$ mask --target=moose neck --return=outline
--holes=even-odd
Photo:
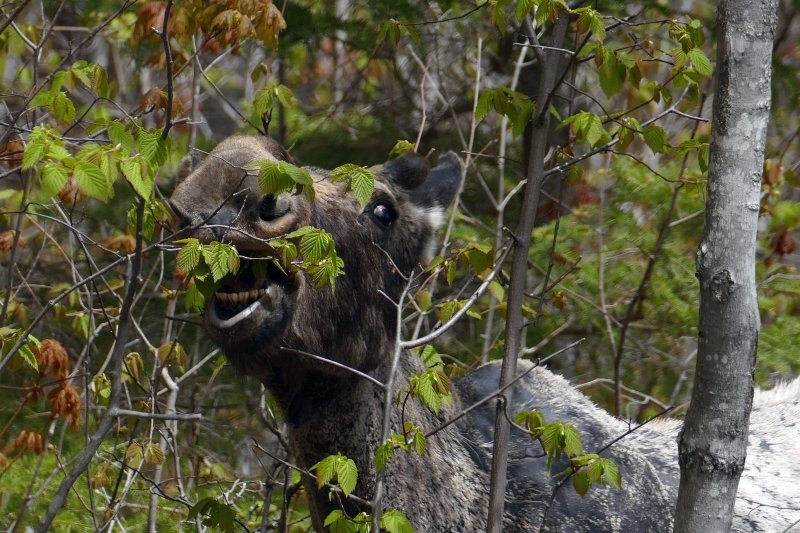
[[[305,471],[326,456],[341,453],[356,462],[359,478],[355,494],[369,501],[374,495],[376,476],[374,452],[382,444],[385,409],[385,390],[368,380],[354,374],[334,375],[317,370],[303,373],[290,397],[278,397],[287,417],[289,442],[293,461]],[[453,484],[455,478],[464,478],[461,491],[465,506],[482,504],[483,496],[479,490],[483,482],[464,449],[455,426],[449,426],[428,440],[428,451],[424,456],[398,449],[384,471],[387,490],[384,500],[384,508],[410,509],[419,507],[421,502],[437,502],[435,495],[429,491]],[[403,420],[418,424],[425,431],[435,428],[459,410],[459,400],[454,394],[453,406],[444,406],[437,416],[411,397],[402,408],[391,404],[391,433],[402,433]],[[393,398],[397,398],[397,391],[407,386],[410,375],[425,370],[425,366],[416,353],[404,352],[400,356],[396,372]],[[318,527],[337,502],[331,503],[324,490],[316,492],[314,480],[305,478],[315,523]],[[385,384],[390,372],[392,350],[389,346],[384,362],[368,374]],[[442,509],[420,509],[419,516],[410,517],[419,531],[425,530],[427,517],[441,516]],[[346,503],[349,512],[371,511]],[[455,530],[462,530],[460,526],[454,525]]]

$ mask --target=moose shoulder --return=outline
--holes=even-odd
[[[373,382],[340,368],[344,365],[386,383],[396,348],[397,306],[409,274],[429,261],[437,227],[460,185],[463,168],[455,154],[444,154],[432,169],[419,155],[405,155],[372,169],[376,177],[375,192],[363,208],[342,183],[334,183],[326,170],[307,168],[314,181],[315,201],[298,194],[263,195],[251,166],[256,160],[291,161],[290,157],[274,140],[240,135],[221,142],[200,164],[187,166],[170,202],[189,233],[203,242],[220,241],[234,244],[243,256],[254,258],[270,256],[269,240],[309,225],[331,233],[345,270],[334,288],[319,288],[303,273],[287,273],[277,268],[253,269],[245,259],[237,274],[223,280],[205,310],[205,329],[240,372],[259,378],[271,392],[286,418],[293,461],[305,470],[328,455],[341,453],[355,461],[360,475],[355,494],[368,501],[374,496],[376,471],[374,456],[382,435],[384,392]],[[661,532],[671,530],[678,479],[675,437],[680,426],[670,421],[653,423],[621,439],[603,453],[619,465],[623,478],[623,490],[597,486],[582,498],[570,489],[556,490],[559,480],[553,477],[564,465],[548,469],[539,447],[524,432],[514,431],[510,457],[505,531]],[[386,465],[384,507],[403,510],[418,532],[485,531],[494,413],[493,403],[474,410],[429,438],[426,454],[399,453]],[[800,435],[794,421],[800,416],[800,386],[758,395],[752,418],[751,447],[736,506],[735,531],[780,531],[800,519],[800,491],[790,489],[800,473],[796,457]],[[562,378],[543,368],[531,369],[529,362],[520,368],[531,371],[508,392],[510,413],[537,408],[547,419],[568,422],[579,428],[586,450],[599,450],[626,432],[629,426],[596,407]],[[452,382],[453,402],[434,413],[415,402],[407,402],[405,416],[429,431],[497,389],[499,366],[490,364]],[[322,532],[325,516],[339,504],[306,479],[314,527]],[[403,353],[395,376],[399,387],[426,367],[417,354]],[[400,413],[392,409],[393,432],[402,433]],[[348,500],[344,504],[349,514],[370,510]],[[781,426],[769,418],[778,410],[786,418]],[[325,363],[302,353],[316,355],[338,364]]]

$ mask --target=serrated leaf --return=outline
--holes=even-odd
[[[139,463],[143,458],[144,454],[144,450],[142,446],[139,442],[132,442],[128,447],[125,453],[125,458],[127,462],[134,462]]]
[[[624,84],[626,76],[627,70],[624,64],[618,60],[613,52],[604,59],[603,64],[598,68],[601,87],[606,96],[611,97],[617,94]]]
[[[665,131],[657,125],[651,124],[643,129],[642,135],[645,142],[651,149],[653,152],[657,153],[664,152],[665,147],[667,144],[667,136]]]
[[[389,510],[382,513],[380,524],[381,528],[386,530],[389,533],[414,533],[414,529],[413,526],[407,517],[401,512],[397,510]]]
[[[429,345],[425,345],[420,352],[420,356],[422,360],[425,364],[427,368],[441,367],[444,366],[443,360],[433,346]]]
[[[21,346],[18,351],[21,358],[30,366],[36,371],[38,372],[38,363],[35,356],[32,351],[29,345],[26,343]]]
[[[622,488],[622,480],[620,471],[617,465],[612,460],[606,459],[600,459],[603,465],[603,477],[608,484],[618,490]]]
[[[143,457],[145,464],[151,464],[158,465],[163,464],[165,458],[163,450],[157,444],[153,442],[149,442],[144,448]]]
[[[21,168],[25,170],[29,169],[39,162],[44,156],[47,150],[47,145],[41,141],[37,142],[32,139],[26,146],[23,154],[23,158]]]
[[[358,475],[357,468],[355,462],[351,459],[342,457],[337,463],[336,471],[337,475],[337,482],[339,487],[345,495],[351,494],[355,489],[357,483]]]
[[[337,458],[342,456],[331,455],[324,458],[311,467],[309,470],[315,472],[318,488],[320,488],[331,481],[337,472],[336,468]]]
[[[569,424],[562,424],[562,430],[564,447],[564,451],[570,456],[577,455],[583,453],[583,449],[580,435],[576,428]]]
[[[375,462],[376,468],[378,472],[382,472],[385,467],[386,463],[391,460],[394,455],[394,444],[390,441],[381,445],[376,449],[375,456]]]
[[[588,491],[590,484],[589,478],[587,473],[584,468],[574,473],[572,477],[572,483],[575,490],[579,495],[584,496]]]
[[[371,197],[374,190],[374,176],[368,169],[352,164],[346,164],[331,170],[331,178],[335,181],[348,181],[347,189],[352,190],[361,207],[365,206]]]
[[[126,179],[131,185],[139,196],[146,200],[152,195],[153,179],[149,174],[143,176],[143,159],[139,156],[124,158],[119,161],[119,167]]]
[[[229,244],[216,242],[202,246],[201,252],[204,260],[210,271],[215,282],[219,281],[230,273],[234,273],[238,270],[239,260],[238,253],[234,247]]]
[[[134,147],[134,140],[133,136],[125,127],[122,123],[115,121],[109,121],[107,128],[107,134],[112,143],[121,147],[124,155],[128,155]]]
[[[104,201],[108,200],[113,194],[113,188],[106,176],[98,166],[87,162],[79,162],[75,164],[74,174],[78,188],[83,195]]]
[[[198,266],[202,252],[202,247],[197,239],[192,238],[184,240],[187,241],[178,253],[176,260],[178,268],[185,273],[190,273]]]
[[[708,58],[700,48],[693,48],[687,53],[687,57],[699,74],[706,77],[710,77],[713,72],[713,68]]]
[[[477,124],[484,120],[492,108],[494,104],[495,90],[490,89],[482,92],[479,96],[477,104],[476,103],[475,120],[476,124]]]
[[[59,122],[70,123],[75,119],[76,111],[74,104],[64,92],[59,91],[55,93],[50,107],[54,115]]]
[[[150,165],[155,166],[159,166],[166,161],[168,154],[168,149],[166,140],[162,138],[162,129],[155,129],[151,131],[141,130],[138,135],[136,141],[136,148]]]
[[[41,182],[42,190],[48,197],[56,196],[64,187],[68,180],[67,169],[62,166],[61,164],[49,162],[44,165],[42,169],[42,180]]]

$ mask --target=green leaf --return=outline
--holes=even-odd
[[[395,144],[391,150],[389,154],[389,159],[395,158],[410,152],[415,152],[415,145],[409,141],[405,140],[398,140]]]
[[[109,88],[106,70],[101,66],[96,64],[92,64],[90,70],[91,83],[90,87],[99,97],[109,97]]]
[[[113,120],[108,123],[107,130],[108,136],[112,143],[121,147],[124,155],[128,155],[134,147],[134,140],[133,136],[125,127],[122,123]]]
[[[22,169],[25,170],[29,169],[39,162],[44,156],[48,147],[44,142],[35,142],[32,138],[31,141],[26,145],[23,156],[22,165]]]
[[[29,345],[26,343],[21,345],[18,351],[19,354],[24,361],[35,370],[38,372],[38,363],[35,356],[32,351]]]
[[[176,259],[177,265],[180,271],[189,274],[198,266],[203,250],[203,248],[198,239],[191,238],[180,241],[185,243],[179,252]]]
[[[381,445],[376,449],[375,456],[375,462],[376,468],[378,472],[382,472],[384,469],[387,462],[393,458],[394,454],[394,447],[393,442],[390,440],[385,443]]]
[[[433,346],[429,345],[424,345],[420,352],[420,356],[422,360],[426,365],[427,368],[442,367],[444,366],[443,360],[439,354]]]
[[[482,92],[479,96],[475,113],[475,120],[476,124],[484,120],[494,105],[493,103],[495,94],[495,90],[488,89]]]
[[[140,155],[131,157],[127,157],[120,160],[119,165],[122,172],[126,179],[131,185],[137,194],[146,200],[152,195],[153,185],[153,177],[149,174],[143,175],[143,161]]]
[[[663,152],[667,146],[667,136],[665,131],[657,125],[652,124],[643,128],[643,138],[646,144],[650,147],[653,152],[658,153]]]
[[[627,70],[624,64],[618,60],[613,51],[608,50],[608,53],[604,59],[603,63],[599,68],[599,76],[601,87],[606,96],[611,97],[618,93],[625,81]]]
[[[704,77],[710,77],[713,72],[713,68],[708,58],[700,48],[693,48],[687,52],[687,57],[691,62],[697,72]]]
[[[74,104],[64,92],[59,91],[54,94],[52,103],[50,107],[54,115],[59,122],[70,123],[75,119],[76,111]]]
[[[211,272],[214,282],[218,282],[228,274],[237,272],[239,267],[239,257],[236,248],[231,245],[226,243],[213,242],[202,246],[202,255],[205,262]]]
[[[168,156],[168,149],[166,140],[162,138],[162,129],[155,129],[150,131],[142,130],[138,134],[136,142],[136,148],[151,166],[159,166],[165,162]]]
[[[342,457],[342,460],[338,460],[336,469],[338,485],[344,494],[347,495],[351,494],[355,489],[357,483],[358,475],[357,468],[355,462],[351,459]]]
[[[81,161],[75,164],[74,174],[79,191],[86,196],[98,199],[102,201],[106,201],[113,196],[113,187],[100,168],[93,164]]]
[[[349,163],[338,167],[331,171],[331,177],[333,181],[348,181],[347,189],[352,190],[361,206],[364,207],[371,197],[374,190],[374,175],[367,169],[354,164]]]
[[[42,179],[41,183],[43,192],[49,197],[56,196],[64,187],[68,180],[67,168],[66,170],[61,164],[49,162],[42,167]]]
[[[581,469],[574,473],[572,477],[572,483],[575,490],[579,495],[584,496],[588,491],[590,484],[589,478],[588,474],[585,469]]]
[[[422,311],[427,311],[431,308],[432,302],[432,297],[430,291],[426,290],[420,290],[416,295],[416,299],[417,303]]]
[[[342,455],[331,455],[324,458],[311,467],[309,470],[316,472],[317,486],[320,488],[329,483],[333,479],[337,472],[336,467],[337,459]]]
[[[564,451],[570,456],[577,455],[583,453],[583,449],[579,432],[575,427],[569,424],[562,424],[563,444]]]
[[[600,459],[603,465],[603,477],[609,485],[619,490],[622,488],[622,482],[620,470],[616,464],[612,460],[606,459]]]
[[[413,525],[403,513],[397,510],[388,510],[381,515],[380,527],[391,533],[414,533]]]

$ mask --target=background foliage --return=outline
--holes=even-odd
[[[309,526],[297,474],[286,467],[279,416],[258,384],[234,374],[200,328],[201,292],[176,266],[177,246],[168,241],[176,227],[165,204],[184,154],[201,153],[235,131],[268,131],[302,163],[332,168],[351,163],[368,166],[386,160],[400,139],[424,154],[457,150],[468,165],[466,185],[446,231],[433,278],[421,287],[406,321],[410,338],[448,319],[491,271],[494,256],[519,215],[519,189],[528,165],[529,122],[543,103],[534,101],[539,65],[532,35],[546,40],[557,0],[490,0],[485,2],[220,0],[205,2],[16,0],[0,6],[0,154],[1,354],[0,395],[0,526],[14,530],[39,523],[58,485],[104,414],[112,393],[113,348],[139,223],[144,235],[140,284],[131,301],[131,326],[122,367],[123,403],[131,416],[122,416],[74,486],[53,525],[57,531],[234,528],[307,531]],[[622,416],[641,419],[688,400],[695,349],[697,303],[694,256],[701,231],[708,149],[715,13],[703,2],[575,3],[564,55],[565,75],[556,97],[545,105],[554,118],[547,180],[531,247],[524,356],[536,358],[585,339],[547,364],[570,376],[598,401]],[[764,386],[800,368],[792,339],[800,337],[800,286],[797,273],[799,60],[795,2],[783,0],[774,57],[773,119],[764,171],[758,273],[762,319],[757,377]],[[500,356],[506,279],[502,271],[463,321],[435,344],[454,371]],[[233,267],[233,252],[202,248],[209,269]],[[189,415],[168,421],[138,416],[136,412]],[[365,195],[359,173],[350,183],[356,195]]]

